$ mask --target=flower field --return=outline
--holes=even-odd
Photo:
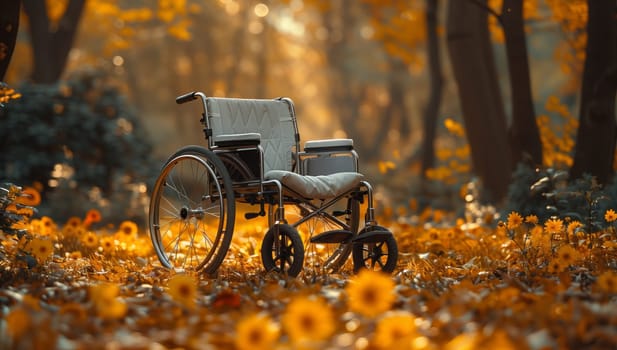
[[[337,274],[325,274],[308,262],[297,279],[263,271],[259,250],[266,223],[256,220],[238,222],[228,256],[215,276],[186,273],[174,273],[160,266],[145,230],[129,220],[112,226],[95,210],[59,223],[48,217],[35,218],[31,210],[36,204],[35,191],[24,202],[15,196],[0,207],[14,220],[0,232],[0,348],[34,349],[43,348],[75,349],[94,348],[125,349],[153,349],[176,348],[203,349],[514,349],[610,348],[617,344],[617,213],[612,209],[605,211],[603,229],[589,233],[581,221],[555,217],[542,222],[534,215],[523,216],[514,210],[500,220],[468,221],[431,208],[418,213],[407,207],[384,211],[378,221],[393,230],[400,250],[398,266],[392,275],[364,270],[355,275],[350,262]]]

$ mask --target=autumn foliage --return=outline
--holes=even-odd
[[[483,191],[473,172],[471,139],[449,86],[436,121],[434,163],[418,175],[416,124],[427,95],[419,82],[428,70],[426,5],[420,1],[376,1],[284,0],[279,2],[162,0],[131,2],[88,0],[83,11],[82,25],[74,48],[60,67],[53,67],[47,55],[37,55],[20,39],[6,81],[27,80],[28,66],[73,70],[90,65],[98,68],[77,82],[61,81],[46,87],[14,88],[0,82],[0,107],[24,108],[35,112],[3,119],[6,147],[17,145],[22,148],[1,153],[19,164],[50,162],[42,171],[32,166],[33,179],[20,173],[9,179],[26,185],[0,183],[0,348],[121,349],[520,349],[613,348],[617,342],[617,184],[599,184],[592,176],[566,180],[576,148],[576,132],[583,123],[573,112],[584,70],[589,1],[525,0],[523,12],[529,48],[545,54],[558,83],[540,76],[535,104],[543,163],[516,167],[503,210],[479,200]],[[127,175],[108,176],[101,165],[120,163],[121,174],[157,174],[146,165],[135,165],[153,152],[132,132],[144,130],[123,105],[124,92],[134,97],[141,114],[158,134],[157,147],[168,147],[196,130],[197,122],[170,110],[175,93],[197,87],[217,96],[293,93],[309,132],[352,138],[367,164],[365,176],[375,180],[378,222],[393,232],[398,245],[398,264],[391,275],[362,269],[356,274],[350,260],[336,273],[324,273],[318,259],[307,259],[296,279],[264,270],[259,251],[268,224],[260,219],[236,222],[232,244],[220,268],[214,274],[166,269],[159,263],[143,221],[143,211],[131,214],[121,206],[143,209],[147,185]],[[496,52],[504,42],[502,0],[468,1],[488,12],[488,29]],[[72,1],[46,0],[46,31],[57,32]],[[109,90],[98,77],[100,72],[123,81],[122,90]],[[435,193],[419,193],[412,173],[436,187]],[[46,207],[80,209],[66,218],[42,210]],[[100,140],[101,149],[75,167],[80,151],[93,151]],[[91,162],[92,168],[80,178],[93,180],[77,187],[73,180]],[[447,38],[447,29],[441,24],[434,30],[441,41]],[[533,32],[558,37],[539,43]],[[41,154],[25,150],[46,142]],[[307,256],[323,254],[315,243]],[[113,197],[112,189],[133,197]],[[33,123],[34,118],[49,118],[49,123]],[[57,159],[49,157],[53,144]]]

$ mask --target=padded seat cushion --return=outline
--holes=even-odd
[[[363,178],[363,174],[352,172],[343,172],[327,175],[311,176],[298,174],[293,172],[277,170],[272,170],[267,172],[264,176],[266,180],[279,180],[283,185],[296,192],[305,198],[314,199],[325,199],[332,198],[351,190],[359,185]]]

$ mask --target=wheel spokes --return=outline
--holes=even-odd
[[[384,262],[384,257],[387,259],[389,253],[384,251],[383,247],[386,243],[385,241],[374,244],[367,245],[362,247],[363,255],[363,261],[365,266],[369,266],[373,270],[377,264],[379,268],[382,269],[385,267],[386,262]]]
[[[152,242],[161,264],[169,268],[181,268],[198,270],[204,268],[209,272],[214,272],[222,261],[228,249],[233,231],[234,209],[234,197],[231,182],[223,165],[215,154],[209,150],[198,146],[188,146],[175,153],[165,164],[152,192],[149,218]]]

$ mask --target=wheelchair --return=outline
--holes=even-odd
[[[236,217],[237,203],[256,210],[243,213],[246,220],[267,215],[268,228],[261,243],[261,260],[266,271],[274,271],[293,277],[301,273],[306,259],[325,273],[334,273],[341,269],[352,254],[354,272],[364,268],[391,272],[396,268],[398,253],[396,240],[389,230],[377,224],[373,206],[373,189],[358,170],[358,158],[351,139],[333,139],[308,141],[300,151],[300,139],[293,102],[289,98],[253,99],[210,97],[201,92],[191,92],[175,98],[177,105],[200,99],[203,109],[201,121],[208,146],[191,145],[180,148],[165,162],[152,190],[148,217],[150,237],[158,259],[164,267],[180,271],[197,270],[213,275],[223,262],[231,243]],[[360,229],[360,209],[367,200],[363,225]]]

